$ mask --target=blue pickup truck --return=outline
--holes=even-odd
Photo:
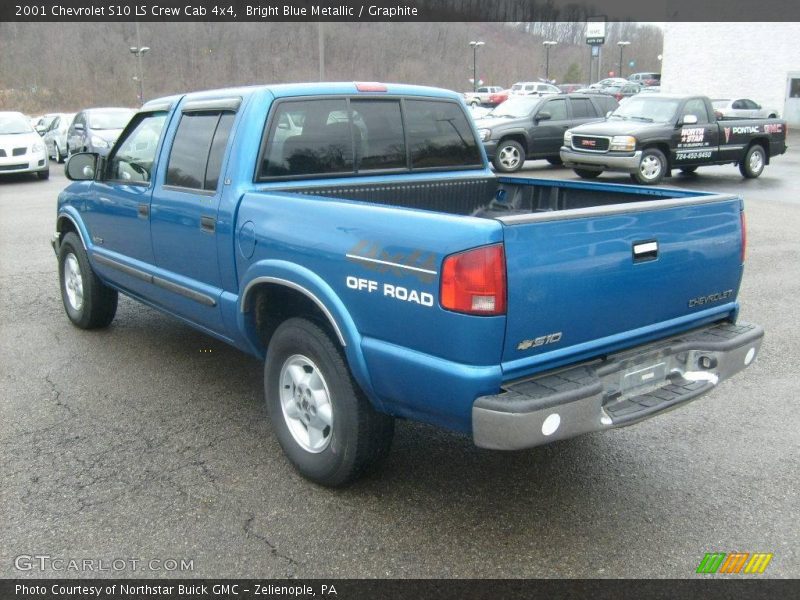
[[[177,95],[149,102],[133,117],[108,155],[75,154],[65,168],[72,182],[59,196],[53,245],[58,259],[61,294],[68,318],[81,329],[102,328],[113,322],[119,291],[264,360],[265,402],[279,443],[299,473],[329,487],[348,483],[379,463],[389,451],[396,418],[408,418],[470,434],[478,447],[519,450],[584,433],[632,424],[695,399],[753,362],[764,333],[759,326],[737,322],[737,295],[744,266],[745,226],[742,200],[735,196],[587,182],[497,177],[491,170],[462,98],[442,89],[402,85],[332,83],[259,86]]]

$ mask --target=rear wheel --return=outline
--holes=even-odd
[[[299,473],[316,483],[334,487],[349,483],[380,463],[388,455],[394,431],[394,419],[375,410],[353,379],[340,349],[331,336],[315,323],[303,318],[292,318],[281,324],[275,332],[270,342],[265,363],[265,399],[273,429],[284,452]]]
[[[602,171],[598,171],[579,168],[576,168],[572,170],[580,177],[584,179],[594,179],[598,177],[602,174]]]
[[[753,144],[747,151],[739,167],[740,172],[744,178],[756,178],[760,176],[764,169],[766,162],[766,154],[763,147],[757,144]]]
[[[496,169],[502,172],[513,172],[519,170],[522,166],[525,160],[525,152],[521,144],[512,140],[503,140],[498,145],[493,162]]]
[[[662,152],[655,148],[649,148],[643,151],[638,168],[635,172],[631,174],[631,178],[638,183],[646,185],[651,185],[659,183],[665,175],[668,167],[666,158]]]
[[[118,298],[117,291],[105,285],[96,275],[90,265],[87,254],[79,238],[75,233],[69,232],[64,237],[60,245],[58,258],[60,287],[62,299],[67,315],[74,325],[83,329],[94,329],[107,327],[112,321],[116,313]]]
[[[474,99],[470,101],[470,106],[474,108],[479,106],[480,104],[480,102],[476,99]]]

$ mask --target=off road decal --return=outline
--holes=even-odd
[[[432,283],[438,274],[436,270],[437,263],[436,254],[416,249],[407,254],[401,252],[392,254],[382,249],[378,243],[365,240],[361,240],[345,254],[348,261],[353,262],[367,269],[381,273],[390,272],[399,277],[412,276],[424,283]]]

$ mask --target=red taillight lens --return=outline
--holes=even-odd
[[[740,211],[741,225],[742,234],[741,257],[741,262],[744,263],[746,258],[747,237],[746,228],[746,222],[745,211]]]
[[[506,313],[506,271],[503,244],[496,244],[448,256],[444,261],[442,270],[440,302],[444,309],[478,315],[498,315]]]
[[[615,95],[615,98],[619,101],[621,101],[624,96],[620,93],[619,93]]]

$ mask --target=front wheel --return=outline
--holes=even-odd
[[[748,178],[756,178],[760,176],[764,169],[766,162],[766,154],[762,146],[755,144],[750,147],[745,154],[743,161],[739,164],[739,170],[743,177]]]
[[[587,179],[594,179],[600,176],[603,171],[598,171],[579,168],[572,169],[580,178]]]
[[[39,171],[36,173],[39,180],[45,180],[49,179],[50,174],[49,167],[43,171]]]
[[[562,166],[563,162],[560,157],[550,157],[546,159],[551,165],[558,166]]]
[[[94,329],[107,327],[113,320],[117,309],[118,295],[117,291],[105,285],[96,275],[90,265],[86,251],[77,235],[70,231],[64,237],[59,247],[58,261],[60,286],[62,299],[68,317],[75,326],[84,329]]]
[[[521,144],[512,140],[505,140],[500,143],[497,148],[493,163],[497,170],[503,172],[513,172],[519,170],[522,166],[525,160],[525,152]]]
[[[694,173],[697,169],[697,166],[688,166],[680,168],[681,172],[686,174],[690,174]]]
[[[663,153],[659,150],[655,148],[650,148],[643,151],[638,168],[635,172],[631,174],[631,178],[637,183],[647,185],[653,185],[659,183],[665,175],[667,170],[667,161]]]
[[[394,419],[375,410],[353,379],[341,351],[332,338],[316,324],[306,319],[292,317],[277,328],[269,344],[264,371],[266,407],[277,438],[286,456],[301,475],[321,485],[336,487],[351,482],[381,462],[388,455],[394,431]]]

